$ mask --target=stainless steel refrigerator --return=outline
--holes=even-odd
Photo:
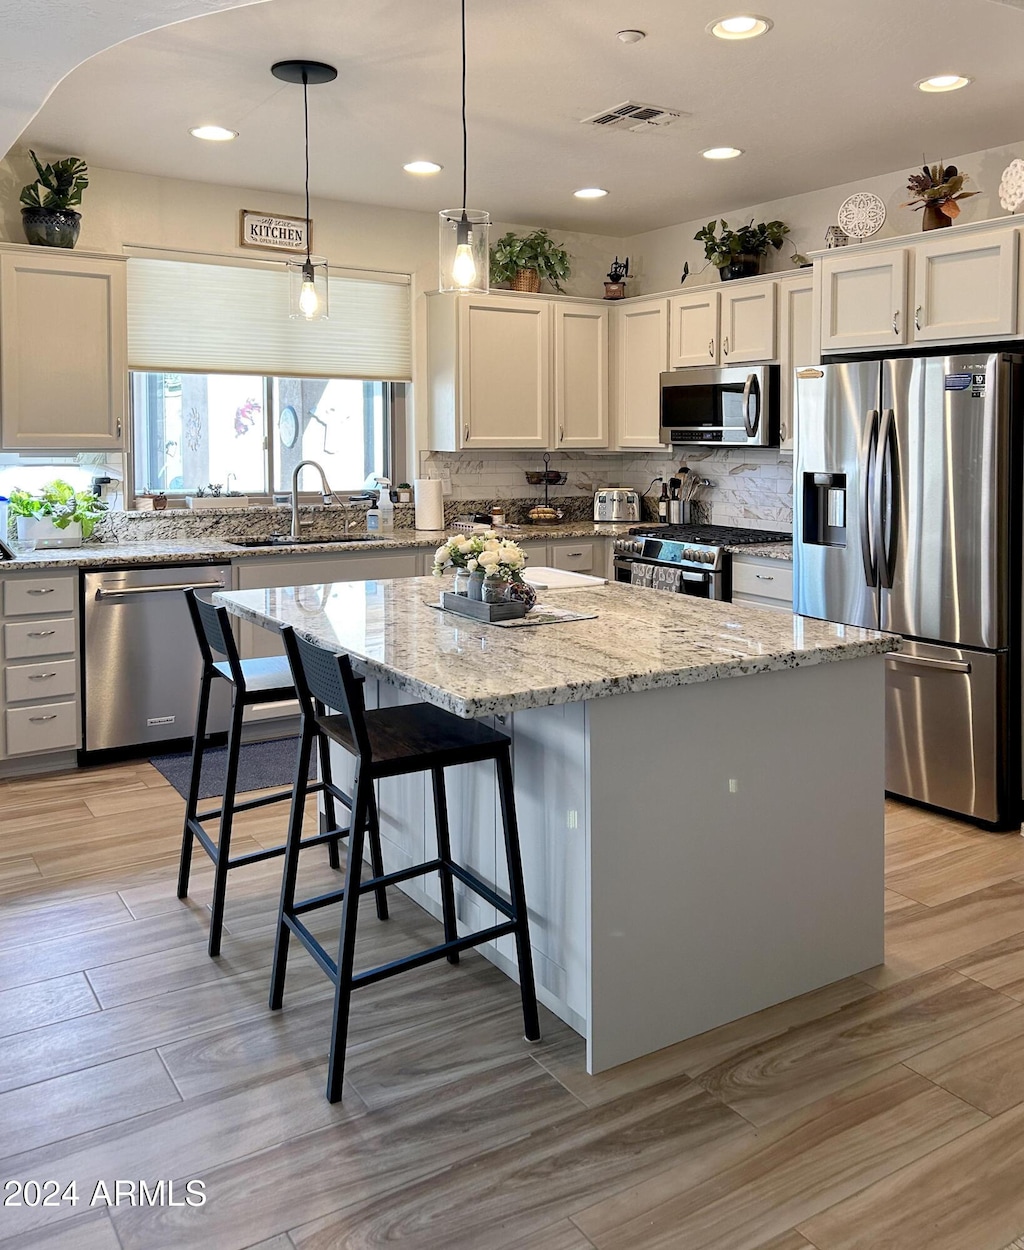
[[[986,353],[878,360],[798,370],[794,495],[795,611],[803,615],[903,634],[904,648],[887,659],[886,739],[887,791],[1000,828],[1017,827],[1021,813],[1021,538],[1020,357]]]

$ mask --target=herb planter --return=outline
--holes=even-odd
[[[48,518],[16,517],[18,541],[23,543],[34,542],[36,549],[57,548],[76,548],[82,546],[83,540],[82,525],[78,522],[72,522],[63,528],[59,528]]]

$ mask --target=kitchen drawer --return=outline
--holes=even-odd
[[[4,581],[3,590],[3,611],[5,616],[19,616],[43,613],[72,612],[74,608],[74,598],[77,581],[71,577],[30,578],[11,578]]]
[[[550,561],[552,567],[563,570],[581,572],[588,572],[592,570],[594,565],[594,543],[570,543],[562,545],[552,544],[550,548]]]
[[[18,665],[8,665],[5,670],[5,693],[8,704],[46,698],[75,696],[77,692],[77,667],[75,659],[63,659],[41,663]]]
[[[73,653],[77,650],[76,621],[70,617],[55,619],[46,619],[18,622],[9,622],[3,625],[4,641],[4,656],[7,660]]]
[[[793,598],[793,578],[792,565],[784,561],[742,561],[734,558],[732,568],[732,587],[734,596],[747,595],[782,600],[791,606]]]
[[[77,701],[6,709],[5,718],[7,756],[32,754],[65,748],[75,748],[79,741],[79,718]]]

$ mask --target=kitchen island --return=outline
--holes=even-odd
[[[311,641],[349,655],[365,677],[368,707],[424,700],[465,717],[488,718],[513,737],[516,790],[538,991],[542,1002],[586,1037],[588,1071],[600,1071],[877,964],[883,957],[884,654],[895,641],[880,633],[619,585],[544,593],[549,605],[593,616],[578,622],[501,628],[439,612],[437,579],[413,578],[219,593],[214,598],[239,617],[271,629],[287,624]],[[449,770],[453,851],[474,871],[502,891],[495,779],[486,765]],[[386,869],[424,859],[434,837],[425,776],[381,782],[379,800]],[[481,899],[458,896],[459,922],[477,928],[494,922]],[[436,882],[407,883],[409,895],[439,916]],[[482,951],[509,974],[515,973],[510,938]],[[346,757],[337,756],[337,777],[345,785]]]

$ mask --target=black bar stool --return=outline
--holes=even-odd
[[[189,792],[186,803],[177,893],[179,898],[187,897],[194,839],[198,841],[213,861],[215,870],[208,952],[212,958],[220,954],[227,876],[231,869],[285,854],[285,844],[230,858],[233,817],[237,813],[293,799],[292,788],[238,803],[235,798],[244,711],[248,707],[297,697],[285,657],[242,660],[238,654],[226,609],[200,599],[191,587],[185,593],[203,662],[193,747]],[[228,736],[226,772],[221,806],[202,813],[198,811],[201,774],[211,689],[214,679],[223,679],[233,687],[234,699]],[[303,847],[326,842],[332,868],[340,868],[338,841],[349,832],[337,826],[335,799],[339,799],[351,810],[351,799],[332,787],[325,795],[326,831],[301,843]],[[202,823],[219,819],[218,839],[214,843]],[[330,780],[330,759],[326,749],[320,752],[324,780]],[[304,795],[324,788],[320,782],[306,786]],[[308,772],[310,754],[306,753],[304,768]]]
[[[287,626],[282,631],[302,716],[301,747],[286,852],[270,997],[271,1009],[282,1007],[290,933],[295,934],[335,985],[335,1003],[328,1066],[327,1098],[331,1103],[341,1099],[351,996],[353,990],[442,958],[455,965],[461,951],[512,933],[516,941],[526,1039],[539,1041],[540,1033],[513,788],[510,738],[477,722],[465,720],[426,703],[365,711],[362,683],[353,673],[350,659],[309,643]],[[295,893],[308,762],[314,737],[323,749],[328,738],[356,757],[345,888],[296,902]],[[358,974],[353,970],[359,895],[374,890],[380,912],[385,886],[438,871],[441,885],[444,942]],[[486,760],[496,762],[511,899],[510,903],[464,867],[452,861],[444,777],[445,767]],[[438,853],[434,859],[387,874],[383,872],[374,784],[378,779],[427,771],[432,774]],[[453,880],[457,878],[493,906],[506,920],[460,938],[457,933]],[[307,913],[339,901],[343,902],[338,960],[334,961],[302,921]],[[370,833],[372,878],[361,882],[364,832]]]

